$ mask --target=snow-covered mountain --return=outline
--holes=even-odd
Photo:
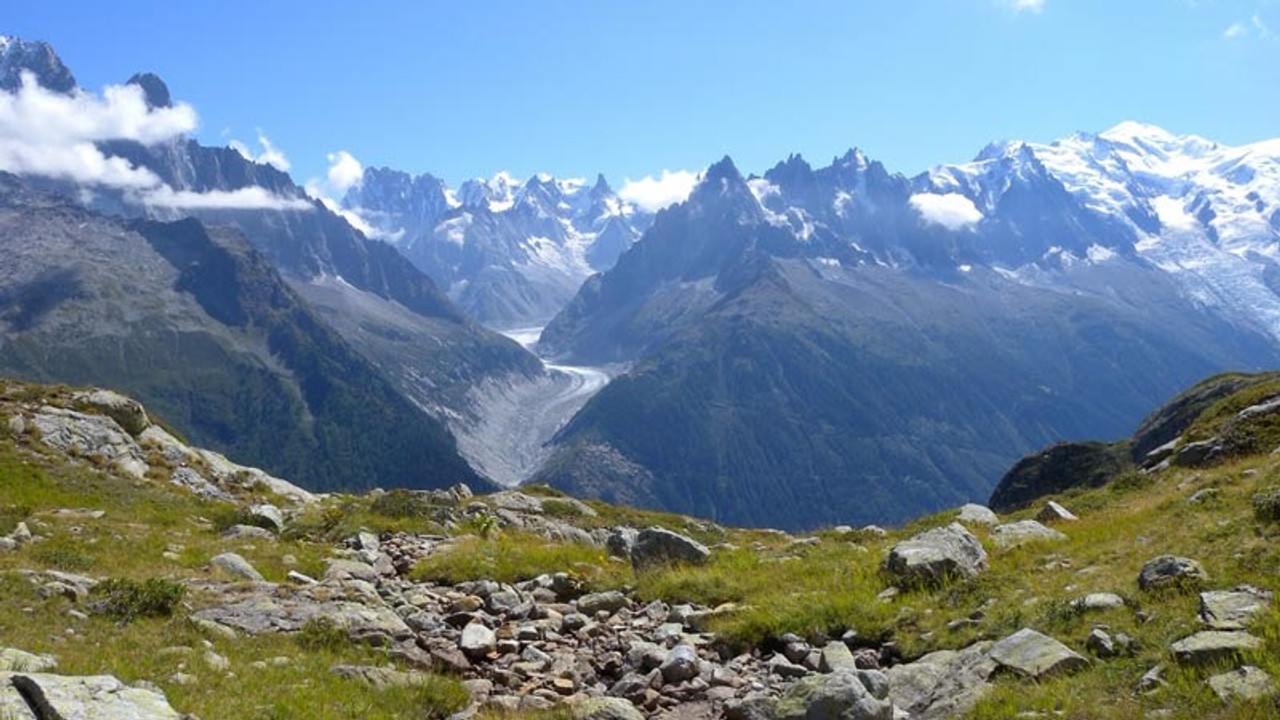
[[[1179,136],[1153,126],[1127,121],[1101,133],[1079,133],[1049,144],[1012,142],[989,145],[972,163],[940,166],[912,181],[918,192],[928,196],[960,195],[982,216],[970,230],[997,245],[1011,234],[1024,240],[1026,252],[990,256],[990,263],[1029,283],[1061,283],[1062,275],[1044,270],[1075,264],[1099,264],[1122,256],[1144,261],[1171,275],[1191,300],[1280,338],[1280,139],[1232,147],[1192,135]],[[1059,188],[1071,198],[1056,214],[1047,212],[1048,200]],[[1047,224],[1059,233],[1032,232]],[[1074,222],[1063,221],[1062,213],[1070,213]]]
[[[344,198],[345,209],[360,215],[378,234],[397,245],[411,261],[440,284],[459,305],[487,324],[508,328],[542,325],[563,307],[589,275],[611,267],[619,255],[637,239],[653,220],[651,215],[619,197],[601,175],[594,183],[539,174],[522,183],[505,173],[467,181],[455,191],[430,174],[416,176],[385,168],[370,168]]]

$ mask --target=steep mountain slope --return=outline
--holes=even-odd
[[[290,286],[404,395],[425,412],[449,423],[455,431],[465,432],[485,410],[475,396],[477,386],[510,388],[549,381],[538,360],[518,345],[470,320],[424,275],[390,245],[368,239],[324,203],[311,198],[285,173],[268,164],[254,162],[235,149],[207,147],[181,134],[156,140],[112,139],[93,142],[106,163],[119,163],[135,177],[147,176],[163,193],[148,195],[110,184],[82,184],[69,178],[27,173],[27,181],[108,214],[165,221],[194,217],[209,226],[234,227],[268,258]],[[74,80],[48,44],[6,39],[0,75],[9,89],[20,87],[22,73],[29,72],[42,87],[60,93],[78,93]],[[131,112],[153,114],[174,105],[168,88],[158,76],[143,72],[128,81],[141,89],[146,107]],[[76,102],[93,104],[90,97],[76,94]]]
[[[660,213],[650,231],[610,271],[591,280],[541,337],[544,352],[575,362],[635,361],[635,367],[596,396],[556,439],[557,450],[543,470],[550,482],[576,492],[709,516],[726,522],[801,527],[824,523],[890,521],[983,496],[1015,456],[1057,438],[1118,435],[1174,390],[1216,369],[1274,363],[1279,357],[1271,338],[1196,305],[1161,268],[1115,250],[1103,262],[1031,267],[1054,282],[1028,283],[1002,263],[1037,255],[1011,241],[1032,219],[1069,236],[1105,232],[1052,178],[1038,177],[1043,191],[1024,195],[1058,208],[1057,219],[1011,199],[975,227],[948,228],[921,218],[911,183],[854,153],[816,172],[795,157],[760,178],[743,179],[727,158],[709,169],[687,203]],[[1026,231],[1028,243],[1045,235]]]
[[[591,186],[580,180],[561,180],[538,174],[521,184],[506,175],[467,181],[455,192],[430,174],[416,177],[386,168],[368,168],[360,184],[349,191],[342,202],[348,210],[357,213],[398,246],[415,265],[441,284],[459,305],[484,323],[509,329],[542,325],[564,306],[588,275],[611,267],[619,255],[647,228],[652,216],[619,198],[601,175]]]
[[[31,379],[116,387],[142,398],[192,439],[315,489],[371,487],[382,484],[435,487],[478,478],[457,452],[454,440],[443,426],[418,410],[306,307],[265,258],[233,230],[207,228],[193,218],[170,223],[113,219],[84,209],[49,193],[33,190],[15,176],[0,173],[0,241],[5,259],[0,268],[0,372]]]

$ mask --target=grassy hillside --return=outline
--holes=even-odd
[[[481,497],[447,508],[421,494],[335,495],[289,512],[285,531],[274,540],[224,538],[220,530],[242,518],[246,504],[267,498],[260,489],[240,492],[235,503],[199,500],[168,484],[156,467],[145,479],[124,479],[91,457],[72,457],[49,449],[35,434],[5,432],[11,419],[43,401],[40,388],[10,386],[0,408],[0,537],[24,521],[43,541],[0,552],[0,646],[56,655],[63,674],[110,673],[130,682],[147,679],[163,689],[176,709],[210,720],[225,718],[442,717],[466,705],[466,691],[442,668],[426,684],[382,691],[329,671],[337,663],[413,668],[386,650],[352,643],[318,625],[296,632],[226,638],[189,619],[216,600],[215,588],[232,580],[209,565],[213,555],[235,550],[283,588],[289,570],[320,577],[342,541],[360,530],[445,539],[405,576],[432,593],[450,593],[479,578],[514,583],[549,573],[565,572],[585,591],[621,589],[640,607],[654,600],[708,607],[707,627],[724,657],[744,652],[766,659],[780,652],[787,632],[817,644],[843,636],[852,647],[875,651],[889,665],[1033,628],[1086,655],[1085,640],[1095,627],[1133,638],[1131,654],[1093,660],[1081,671],[1035,681],[999,674],[968,717],[1169,718],[1274,718],[1275,700],[1223,702],[1204,681],[1229,666],[1182,667],[1171,657],[1170,644],[1199,630],[1197,589],[1227,589],[1245,583],[1270,592],[1280,589],[1280,515],[1271,499],[1280,494],[1280,457],[1244,450],[1209,467],[1172,467],[1146,474],[1126,470],[1098,487],[1074,488],[1053,496],[1080,518],[1054,524],[1067,538],[1001,549],[988,528],[971,526],[989,553],[989,570],[972,580],[901,590],[880,568],[890,547],[919,531],[953,522],[955,511],[943,512],[892,530],[833,528],[800,538],[772,531],[725,528],[699,520],[571,499],[545,487],[525,490],[542,522],[584,529],[661,526],[689,535],[713,548],[707,563],[636,570],[592,544],[551,539],[533,528],[510,525],[509,499]],[[37,573],[50,570],[143,582],[159,577],[186,589],[168,616],[121,619],[91,612],[97,594],[80,600],[42,594]],[[1201,588],[1146,593],[1135,581],[1144,562],[1165,553],[1193,558],[1209,573]],[[1249,626],[1263,644],[1240,660],[1280,677],[1280,611],[1273,605]],[[1246,390],[1213,403],[1188,430],[1187,437],[1273,395]],[[1121,607],[1086,612],[1072,602],[1094,592],[1116,593],[1125,601]],[[1165,684],[1152,692],[1138,692],[1139,679],[1157,664],[1165,667]],[[207,649],[228,660],[229,670],[215,672],[204,664]],[[1040,502],[1000,518],[1005,523],[1032,517]],[[95,518],[78,509],[105,511]]]

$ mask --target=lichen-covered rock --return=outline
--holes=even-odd
[[[968,503],[960,507],[956,520],[961,523],[968,524],[974,524],[991,526],[998,525],[1000,521],[996,513],[986,506],[973,503]]]
[[[1150,560],[1142,566],[1137,581],[1140,589],[1146,591],[1195,587],[1208,580],[1208,575],[1201,565],[1193,559],[1168,555],[1164,555]]]
[[[35,654],[12,648],[0,648],[0,672],[46,672],[57,668],[57,660],[53,656],[44,654]]]
[[[171,707],[163,694],[153,690],[128,686],[112,676],[65,676],[41,673],[0,674],[0,685],[13,685],[34,710],[34,716],[42,719],[55,718],[83,720],[179,720],[180,714]]]
[[[779,699],[773,711],[776,720],[893,720],[893,706],[888,699],[889,684],[878,671],[839,671],[830,674],[810,676],[796,681]]]
[[[909,713],[912,720],[938,720],[962,716],[970,710],[990,686],[989,680],[998,666],[989,654],[991,642],[980,642],[958,651],[943,650],[928,654],[911,663],[896,665],[886,671],[889,681],[889,698],[896,707]]]
[[[1068,536],[1057,530],[1050,528],[1035,520],[1025,520],[1017,522],[1000,525],[993,530],[991,538],[998,548],[1006,549],[1020,546],[1034,542],[1058,542],[1067,540]]]
[[[1090,661],[1060,642],[1029,628],[1024,628],[998,642],[991,648],[990,657],[1001,667],[1031,678],[1038,678],[1060,673],[1069,673],[1087,666]]]
[[[1200,596],[1200,619],[1211,628],[1219,630],[1237,630],[1245,628],[1256,616],[1266,610],[1271,605],[1272,593],[1251,586],[1243,585],[1230,590],[1202,592]]]
[[[626,700],[616,697],[600,697],[586,700],[576,705],[572,711],[572,720],[644,720],[644,715],[631,703]]]
[[[32,422],[39,431],[40,442],[64,453],[95,458],[114,466],[118,471],[140,479],[144,477],[148,467],[144,455],[136,442],[114,419],[101,415],[89,414],[45,405],[33,414]]]
[[[928,530],[894,546],[884,564],[884,569],[898,581],[907,585],[925,585],[938,584],[949,578],[967,579],[973,577],[987,569],[987,555],[979,540],[962,525],[957,522],[945,527]]]
[[[228,552],[217,555],[210,560],[211,566],[225,571],[233,576],[252,581],[261,582],[264,578],[248,561],[237,553]]]
[[[1262,640],[1243,631],[1226,631],[1208,630],[1195,633],[1172,644],[1170,650],[1181,665],[1202,666],[1233,661],[1239,658],[1242,653],[1262,648]]]
[[[122,428],[132,436],[137,437],[151,425],[150,421],[142,405],[133,399],[109,390],[96,389],[90,391],[75,393],[71,399],[80,406],[111,418]]]
[[[1249,701],[1256,701],[1275,695],[1277,691],[1276,685],[1269,674],[1256,666],[1244,666],[1228,672],[1211,676],[1207,681],[1214,693],[1225,702],[1238,700]]]

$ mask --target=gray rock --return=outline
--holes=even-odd
[[[1262,648],[1262,640],[1243,631],[1230,631],[1208,630],[1195,633],[1172,644],[1169,648],[1177,661],[1183,665],[1202,666],[1235,661],[1242,653]]]
[[[611,531],[605,541],[605,546],[610,555],[630,560],[632,550],[639,533],[635,528],[627,527],[618,527]]]
[[[994,526],[1000,523],[998,515],[986,506],[973,503],[968,503],[960,507],[956,520],[961,523]]]
[[[819,666],[819,670],[824,673],[829,673],[841,670],[856,670],[857,668],[853,654],[845,643],[841,641],[833,641],[826,644],[821,651]]]
[[[1024,628],[998,642],[991,648],[990,657],[1001,667],[1031,678],[1038,678],[1060,673],[1069,673],[1087,666],[1089,661],[1060,642],[1029,628]]]
[[[989,680],[998,665],[989,656],[990,642],[981,642],[957,651],[940,651],[928,654],[913,663],[896,665],[885,671],[889,681],[889,697],[895,706],[909,713],[912,720],[938,720],[962,716],[969,712],[990,686]]]
[[[271,526],[277,533],[284,529],[285,521],[282,511],[274,505],[266,503],[252,505],[248,509],[249,516],[266,524]]]
[[[118,393],[108,390],[97,389],[72,395],[72,400],[80,406],[111,418],[123,429],[136,438],[151,425],[148,417],[142,405],[136,401]]]
[[[222,539],[235,540],[263,540],[268,542],[277,540],[276,535],[270,531],[260,527],[252,525],[233,525],[225,530],[221,535]]]
[[[579,598],[577,602],[578,611],[588,616],[592,616],[601,611],[605,611],[612,614],[628,605],[627,597],[618,591],[607,591],[605,592],[588,594]]]
[[[1068,540],[1067,536],[1061,532],[1046,526],[1035,520],[1024,520],[1018,522],[1000,525],[995,528],[992,533],[992,540],[998,548],[1006,549],[1020,546],[1034,542],[1058,542]]]
[[[7,673],[0,673],[0,719],[7,720],[39,720],[25,700],[11,682]]]
[[[35,654],[12,648],[0,648],[0,672],[46,672],[57,668],[57,660],[53,656],[44,654]]]
[[[1240,700],[1247,701],[1257,701],[1276,694],[1276,686],[1269,674],[1254,666],[1244,666],[1231,671],[1211,676],[1208,683],[1216,695],[1225,702]]]
[[[775,720],[893,720],[893,705],[886,699],[888,687],[869,674],[875,671],[840,671],[824,675],[812,675],[797,681],[778,699],[774,712]],[[883,694],[878,698],[873,690]]]
[[[644,568],[663,563],[678,562],[697,564],[704,562],[710,555],[709,548],[686,536],[656,526],[640,530],[631,549],[631,561],[636,568]]]
[[[100,415],[93,415],[47,406],[43,406],[32,416],[32,422],[39,431],[41,442],[62,452],[95,458],[111,465],[121,472],[139,479],[143,479],[148,468],[144,454],[134,439],[112,418]]]
[[[471,659],[481,658],[496,650],[497,644],[497,637],[493,630],[478,622],[474,622],[469,624],[463,629],[459,643],[460,649]]]
[[[1099,658],[1108,658],[1115,657],[1118,653],[1116,649],[1116,645],[1111,636],[1101,628],[1094,628],[1086,639],[1085,644],[1085,648]]]
[[[431,677],[424,673],[409,671],[400,671],[392,668],[360,665],[337,665],[330,668],[330,672],[340,677],[351,679],[360,680],[379,689],[395,687],[406,687],[428,683]]]
[[[522,599],[517,592],[510,590],[500,590],[500,591],[490,594],[486,601],[486,606],[489,612],[496,614],[507,614],[522,603]]]
[[[1125,600],[1119,595],[1112,593],[1090,593],[1071,602],[1074,608],[1084,611],[1097,611],[1122,608],[1126,605]]]
[[[1035,519],[1043,523],[1051,524],[1057,522],[1069,522],[1078,520],[1078,517],[1066,508],[1055,501],[1048,501],[1041,511],[1037,514]]]
[[[576,705],[572,711],[572,720],[644,720],[644,716],[632,703],[618,697],[600,697],[586,700]]]
[[[171,707],[163,694],[154,690],[128,686],[111,676],[64,676],[36,673],[0,675],[0,684],[7,685],[11,683],[33,706],[35,716],[43,719],[110,720],[179,720],[180,714]]]
[[[809,671],[801,665],[795,664],[783,655],[779,654],[773,656],[767,663],[770,672],[783,678],[798,678],[809,674]]]
[[[250,563],[241,556],[235,553],[228,552],[216,556],[210,560],[211,566],[221,569],[232,575],[248,580],[261,582],[265,579]]]
[[[1197,561],[1187,558],[1165,555],[1150,560],[1143,565],[1138,576],[1138,585],[1141,590],[1152,591],[1173,588],[1196,586],[1208,580],[1208,575]]]
[[[1146,672],[1140,679],[1137,685],[1137,689],[1141,692],[1151,692],[1161,687],[1166,684],[1164,677],[1165,670],[1163,665],[1155,665]]]
[[[1260,613],[1264,611],[1271,605],[1272,593],[1250,586],[1244,585],[1231,590],[1202,592],[1200,596],[1200,619],[1212,629],[1223,630],[1236,630],[1243,629]]]
[[[376,583],[379,577],[378,573],[371,564],[353,560],[335,559],[330,560],[324,576],[324,580],[360,580],[371,583]]]
[[[894,546],[884,564],[885,570],[903,584],[912,585],[927,585],[938,584],[948,578],[968,579],[987,569],[987,556],[980,542],[962,524],[953,523],[946,527],[928,530]]]
[[[9,538],[13,540],[19,546],[32,542],[33,536],[26,522],[18,522],[13,531],[9,534]]]
[[[170,475],[170,482],[174,485],[185,489],[199,497],[206,499],[215,499],[233,503],[234,499],[231,494],[211,482],[198,472],[189,467],[183,466],[174,469]]]
[[[693,679],[699,675],[700,671],[699,659],[695,648],[686,644],[680,644],[670,650],[659,669],[665,682],[669,685]]]
[[[8,537],[0,537],[0,551],[15,551],[18,547],[17,542]]]
[[[192,614],[193,621],[213,623],[213,627],[223,627],[253,635],[278,632],[298,632],[309,622],[319,618],[326,618],[345,630],[352,641],[381,646],[414,638],[413,632],[398,615],[385,605],[339,600],[318,601],[307,597],[304,590],[293,597],[276,597],[270,594],[256,593],[237,601],[204,609]]]

